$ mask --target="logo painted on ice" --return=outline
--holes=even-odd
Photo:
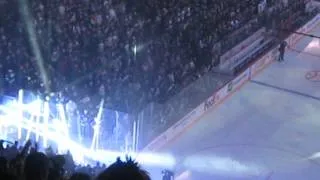
[[[316,71],[310,71],[305,74],[305,78],[310,81],[315,82],[320,82],[320,71],[314,70]]]

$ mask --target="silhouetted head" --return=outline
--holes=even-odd
[[[122,161],[118,158],[116,162],[111,165],[105,170],[97,177],[97,180],[129,180],[127,179],[134,180],[150,180],[150,178],[147,172],[146,171],[141,169],[137,162],[133,161],[131,158],[127,158],[126,161]]]
[[[74,173],[70,178],[69,180],[90,180],[91,178],[88,174],[84,173]]]
[[[47,180],[49,172],[49,161],[48,157],[44,154],[39,152],[34,152],[36,153],[29,154],[26,159],[25,161],[24,170],[25,180]]]

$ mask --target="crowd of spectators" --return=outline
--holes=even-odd
[[[32,0],[0,0],[0,92],[11,95],[16,95],[19,88],[27,89],[45,95],[52,92],[60,99],[72,99],[77,105],[78,114],[81,120],[88,121],[84,125],[91,124],[96,114],[99,102],[104,98],[106,107],[120,111],[136,114],[150,102],[157,102],[165,107],[156,106],[152,108],[158,111],[149,118],[151,125],[156,132],[151,132],[150,138],[167,128],[200,102],[207,94],[203,92],[190,94],[182,93],[183,97],[179,96],[174,103],[164,103],[190,84],[206,74],[219,64],[219,56],[260,28],[269,20],[261,21],[262,14],[259,10],[259,4],[262,0],[246,0],[239,3],[237,0],[211,1],[204,0],[198,1],[143,1],[139,2],[103,0],[83,0],[76,2],[69,0],[54,0],[50,1]],[[204,87],[209,94],[224,83],[225,79],[217,76],[217,82],[212,77],[208,79],[209,88]],[[281,3],[277,1],[271,0],[266,3],[270,8]],[[294,1],[288,0],[289,5]]]
[[[107,166],[98,163],[94,166],[87,165],[87,166],[76,165],[73,160],[72,155],[68,152],[63,155],[55,154],[49,147],[44,153],[38,151],[37,144],[30,141],[27,141],[23,147],[19,147],[18,143],[9,144],[6,141],[0,140],[0,179],[3,180],[89,180],[93,179],[102,180],[125,180],[129,179],[136,180],[151,180],[147,172],[139,167],[138,163],[134,162],[131,158],[126,158],[126,161],[122,161],[119,157],[114,163]]]
[[[258,4],[261,0],[247,0],[240,3],[236,0],[212,1],[203,0],[199,1],[178,1],[174,0],[154,1],[128,1],[96,0],[92,1],[84,0],[75,2],[71,0],[34,1],[20,0],[1,0],[0,5],[0,73],[3,90],[10,93],[22,88],[34,90],[60,92],[70,98],[81,100],[95,96],[104,97],[109,107],[126,112],[135,111],[152,101],[164,101],[185,86],[186,82],[201,76],[203,68],[216,64],[217,58],[220,52],[213,49],[214,45],[226,36],[244,25],[258,13]],[[222,51],[231,47],[223,46]]]
[[[5,94],[16,95],[18,89],[26,89],[44,94],[54,92],[60,97],[67,97],[77,102],[85,102],[90,104],[94,101],[99,102],[103,97],[109,108],[127,112],[137,112],[149,102],[163,102],[219,64],[219,56],[248,36],[262,26],[259,22],[268,22],[269,18],[262,21],[257,20],[259,14],[258,5],[262,0],[220,0],[180,1],[174,0],[148,1],[82,0],[77,2],[70,0],[52,0],[48,1],[34,0],[0,0],[0,92]],[[114,174],[118,176],[131,174],[130,179],[134,176],[141,179],[149,179],[147,174],[132,161],[123,162],[119,160],[106,169],[106,165],[86,166],[75,166],[70,154],[62,155],[37,153],[37,148],[29,142],[22,148],[18,148],[16,144],[6,148],[0,145],[0,179],[43,179],[90,179],[98,174],[97,179],[111,179]],[[156,129],[149,137],[148,141],[173,122],[166,122],[160,129]],[[275,16],[283,7],[276,6],[269,16]],[[267,4],[271,7],[279,1],[268,0]],[[152,123],[154,128],[163,122]],[[124,174],[117,169],[128,171]],[[87,105],[83,110],[88,113]],[[293,12],[287,11],[288,17]],[[300,4],[296,3],[298,9]]]

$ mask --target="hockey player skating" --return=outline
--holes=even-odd
[[[287,45],[287,42],[286,41],[282,41],[280,44],[279,49],[279,57],[278,61],[280,62],[284,61],[284,57],[285,49]]]

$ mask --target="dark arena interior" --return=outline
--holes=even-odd
[[[153,179],[172,180],[202,180],[231,179],[228,175],[205,173],[191,167],[184,167],[168,149],[162,154],[161,149],[192,127],[193,116],[197,116],[196,108],[204,102],[204,112],[220,103],[219,97],[211,98],[211,96],[227,85],[230,92],[236,89],[237,83],[231,83],[250,69],[250,77],[253,72],[250,68],[255,67],[260,58],[271,52],[285,58],[285,49],[293,47],[293,43],[285,41],[294,34],[304,37],[319,38],[300,30],[310,21],[318,17],[319,4],[317,0],[150,0],[132,1],[128,0],[0,0],[0,179],[48,180],[75,179],[122,180],[126,179],[141,180]],[[263,178],[272,179],[274,171],[263,174]],[[305,76],[315,80],[314,74],[318,68]],[[232,179],[253,179],[241,176],[232,176]],[[188,146],[192,147],[196,140],[190,140]]]

